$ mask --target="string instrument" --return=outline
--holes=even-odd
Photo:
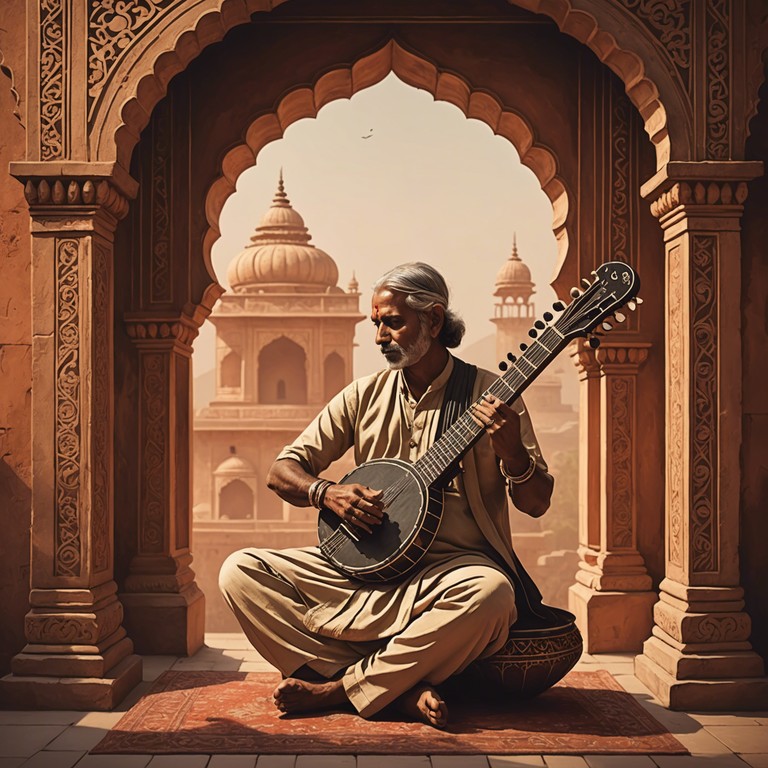
[[[363,463],[342,478],[341,483],[358,484],[383,490],[382,502],[387,513],[370,534],[349,525],[326,507],[320,511],[318,525],[319,546],[322,552],[338,570],[352,578],[368,582],[383,582],[399,579],[415,568],[434,540],[441,521],[443,505],[443,488],[458,471],[458,462],[485,433],[470,415],[470,406],[415,463],[396,459],[377,459]],[[491,395],[510,404],[520,395],[558,354],[576,337],[587,337],[592,348],[599,345],[599,333],[613,328],[608,318],[622,323],[625,318],[619,311],[626,303],[633,311],[638,302],[639,278],[631,267],[621,262],[607,262],[593,272],[594,280],[583,279],[584,289],[572,288],[570,305],[557,302],[552,306],[558,315],[547,312],[529,332],[530,343],[521,345],[520,356],[508,355],[509,363],[501,362],[503,372],[480,397]]]

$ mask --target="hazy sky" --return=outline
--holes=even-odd
[[[555,264],[556,244],[551,228],[552,208],[533,173],[521,164],[516,151],[508,140],[494,135],[485,123],[467,118],[459,109],[402,83],[394,74],[347,100],[338,100],[322,108],[316,119],[303,119],[289,126],[283,138],[263,148],[255,165],[240,176],[236,191],[225,204],[220,221],[222,235],[213,248],[213,262],[219,282],[226,288],[226,265],[245,247],[273,197],[282,166],[287,195],[309,229],[313,244],[330,254],[339,267],[339,285],[345,289],[354,271],[361,287],[361,313],[370,313],[370,288],[378,276],[399,263],[416,260],[428,261],[443,273],[452,291],[452,303],[467,322],[467,334],[458,352],[496,330],[492,323],[494,278],[510,253],[515,231],[520,255],[530,268],[538,290],[534,297],[539,316],[556,297],[548,284]],[[373,327],[367,319],[357,326],[354,376],[365,375],[383,366],[381,356],[373,341]],[[214,328],[206,322],[195,344],[195,376],[214,366]]]

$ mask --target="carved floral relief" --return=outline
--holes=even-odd
[[[717,428],[718,419],[717,364],[717,317],[718,305],[716,293],[717,279],[717,240],[715,236],[694,235],[692,239],[691,312],[691,357],[693,369],[691,452],[691,567],[694,572],[714,572],[718,570],[718,524],[716,512],[717,486],[717,473],[716,469],[718,441]]]
[[[89,105],[88,116],[90,120],[93,115],[95,105],[105,85],[110,73],[130,46],[164,10],[173,4],[174,0],[91,0],[88,30],[88,99]]]
[[[80,280],[79,245],[76,239],[57,240],[55,247],[56,293],[55,322],[55,502],[56,506],[54,571],[56,576],[80,576],[82,566],[79,509],[81,501],[81,415],[80,302]]]
[[[40,156],[43,161],[55,160],[64,156],[64,85],[63,81],[64,31],[62,0],[40,0],[40,52],[39,67],[40,89]]]

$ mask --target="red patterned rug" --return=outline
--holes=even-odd
[[[481,705],[449,700],[452,723],[443,731],[421,724],[382,718],[367,721],[348,711],[299,716],[280,715],[270,699],[279,678],[272,673],[202,672],[164,672],[149,692],[118,723],[91,752],[127,754],[131,753],[367,754],[688,754],[685,748],[629,694],[625,692],[607,671],[571,672],[560,684],[530,701],[507,704]]]

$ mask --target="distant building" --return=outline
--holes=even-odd
[[[236,628],[218,593],[215,580],[221,562],[233,550],[250,545],[278,547],[316,543],[316,510],[296,508],[284,503],[266,487],[265,476],[278,451],[297,436],[328,400],[352,380],[354,327],[364,318],[359,309],[359,291],[354,276],[346,291],[338,286],[338,267],[330,255],[311,244],[308,228],[285,194],[282,172],[274,199],[245,249],[232,260],[228,268],[229,291],[222,297],[210,319],[216,330],[215,399],[196,412],[194,424],[194,552],[202,586],[209,599],[207,625],[212,632]]]
[[[578,414],[571,406],[563,402],[562,393],[564,376],[577,377],[576,370],[564,352],[545,369],[525,391],[524,396],[543,453],[556,479],[551,508],[543,518],[533,519],[512,510],[510,520],[517,552],[548,602],[563,607],[567,605],[567,588],[572,582],[578,561],[575,521],[577,517],[577,490]],[[519,354],[519,343],[530,342],[529,332],[537,318],[532,297],[535,292],[530,270],[520,257],[515,236],[511,255],[497,273],[494,294],[496,298],[492,320],[496,327],[496,358],[503,361],[508,353]]]

